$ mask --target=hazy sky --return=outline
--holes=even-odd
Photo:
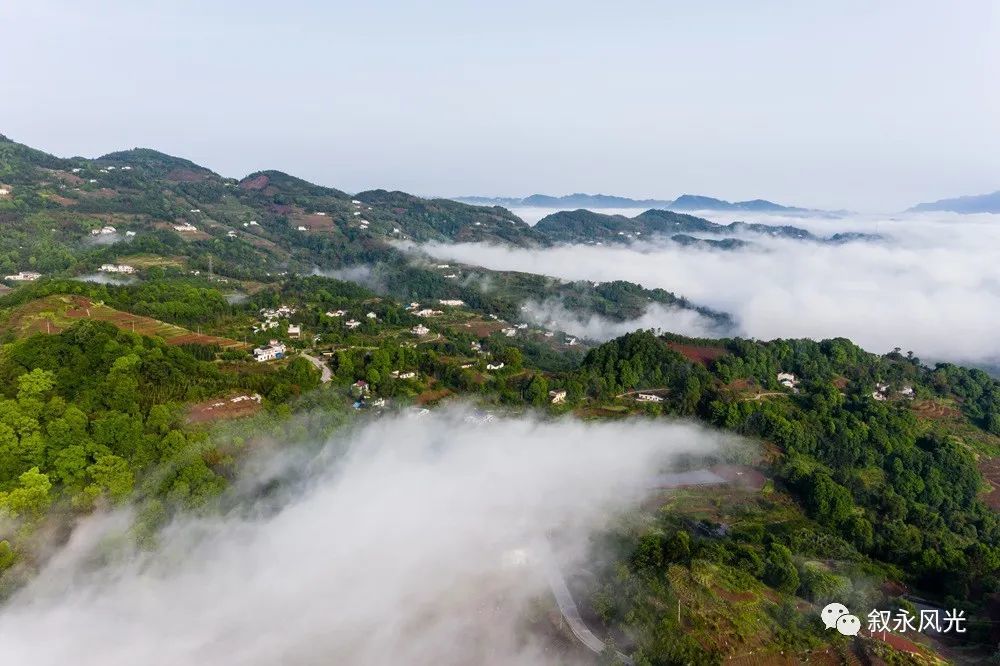
[[[0,133],[58,154],[95,156],[119,148],[147,146],[182,155],[230,176],[273,167],[349,191],[386,186],[429,195],[597,192],[666,198],[690,191],[730,198],[762,197],[805,205],[894,210],[922,200],[1000,189],[1000,6],[991,0],[931,1],[698,2],[626,1],[387,2],[267,1],[2,0],[0,9]]]

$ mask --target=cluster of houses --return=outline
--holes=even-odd
[[[395,379],[413,379],[417,377],[417,373],[413,371],[403,371],[395,370],[390,373],[391,377]]]
[[[415,335],[420,336],[426,335],[431,331],[427,327],[421,324],[419,324],[411,328],[410,332]]]
[[[90,233],[94,236],[107,235],[116,234],[116,229],[114,226],[106,225],[96,229],[92,229]]]
[[[134,274],[136,270],[133,266],[125,264],[113,264],[108,263],[100,265],[99,272],[119,274]]]
[[[464,306],[465,302],[459,299],[439,299],[439,304],[446,306],[457,307]]]
[[[284,357],[286,350],[286,346],[277,340],[270,340],[268,345],[263,347],[255,348],[253,352],[254,359],[258,362],[265,362],[280,359]]]
[[[11,281],[34,281],[40,278],[42,274],[32,271],[19,271],[17,274],[7,275],[3,279]]]
[[[661,396],[649,393],[639,393],[635,398],[637,402],[650,403],[662,403],[664,399]]]
[[[889,399],[890,395],[890,385],[883,383],[876,383],[875,389],[872,393],[872,398],[877,401],[885,401]],[[905,399],[913,400],[916,395],[912,386],[906,385],[898,390],[898,395]]]
[[[259,311],[262,318],[261,322],[253,327],[253,332],[258,333],[279,327],[279,319],[286,319],[291,315],[295,313],[296,309],[286,305],[282,305],[277,308],[263,308]],[[289,335],[292,331],[292,326],[289,326]]]
[[[174,230],[178,232],[196,232],[198,228],[189,223],[185,222],[184,223],[178,224],[173,225]]]

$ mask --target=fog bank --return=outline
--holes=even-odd
[[[625,321],[613,320],[599,315],[573,312],[557,299],[549,299],[543,302],[529,301],[522,305],[521,312],[525,319],[542,326],[563,331],[581,338],[598,341],[605,341],[639,329],[660,329],[694,337],[712,337],[722,335],[728,332],[716,322],[693,310],[671,307],[655,303],[650,304],[644,314],[638,318]]]
[[[293,492],[272,493],[267,501],[244,498],[240,510],[219,518],[190,518],[167,527],[155,551],[124,553],[111,539],[124,527],[125,515],[95,516],[78,528],[70,545],[0,611],[0,663],[46,665],[67,663],[109,666],[200,664],[554,664],[562,661],[543,637],[526,630],[533,605],[550,597],[534,557],[538,543],[556,531],[569,559],[583,552],[589,534],[641,498],[651,479],[682,452],[711,452],[723,443],[723,436],[688,424],[640,421],[588,424],[570,420],[539,422],[528,418],[479,423],[460,408],[422,416],[388,416],[332,443],[321,456],[292,463]],[[99,550],[110,562],[97,566],[92,557]]]
[[[1000,358],[1000,269],[996,258],[1000,247],[1000,215],[927,214],[887,219],[853,217],[840,220],[797,220],[795,224],[826,235],[844,231],[865,231],[882,235],[884,241],[823,244],[753,235],[754,245],[734,252],[682,246],[667,242],[644,242],[626,246],[569,246],[532,250],[476,244],[422,246],[432,256],[503,270],[539,271],[568,280],[629,280],[650,288],[658,286],[717,310],[731,313],[743,335],[765,339],[780,337],[848,337],[871,351],[884,352],[898,346],[930,358],[957,361],[996,363]],[[787,223],[789,218],[744,217],[747,221]]]

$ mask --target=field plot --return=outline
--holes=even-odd
[[[191,344],[218,345],[223,348],[235,349],[246,348],[246,344],[227,338],[196,333],[185,328],[151,318],[120,311],[81,296],[69,295],[52,295],[28,303],[15,309],[0,326],[0,330],[15,332],[19,337],[40,333],[57,333],[72,325],[77,320],[86,318],[108,322],[121,329],[143,335],[159,337],[171,345]]]
[[[693,345],[674,342],[668,342],[668,346],[673,350],[679,353],[690,361],[707,365],[718,358],[728,353],[726,349],[720,347]]]

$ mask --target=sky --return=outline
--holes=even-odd
[[[125,0],[5,0],[0,6],[0,133],[59,155],[93,156],[139,145],[186,157],[231,177],[270,167],[349,191],[381,187],[439,196],[590,192],[665,198],[694,192],[734,199],[762,197],[791,204],[890,212],[927,200],[1000,188],[1000,8],[991,0],[952,2],[922,0],[781,2],[599,2],[588,0],[429,3],[230,0],[137,3]]]

